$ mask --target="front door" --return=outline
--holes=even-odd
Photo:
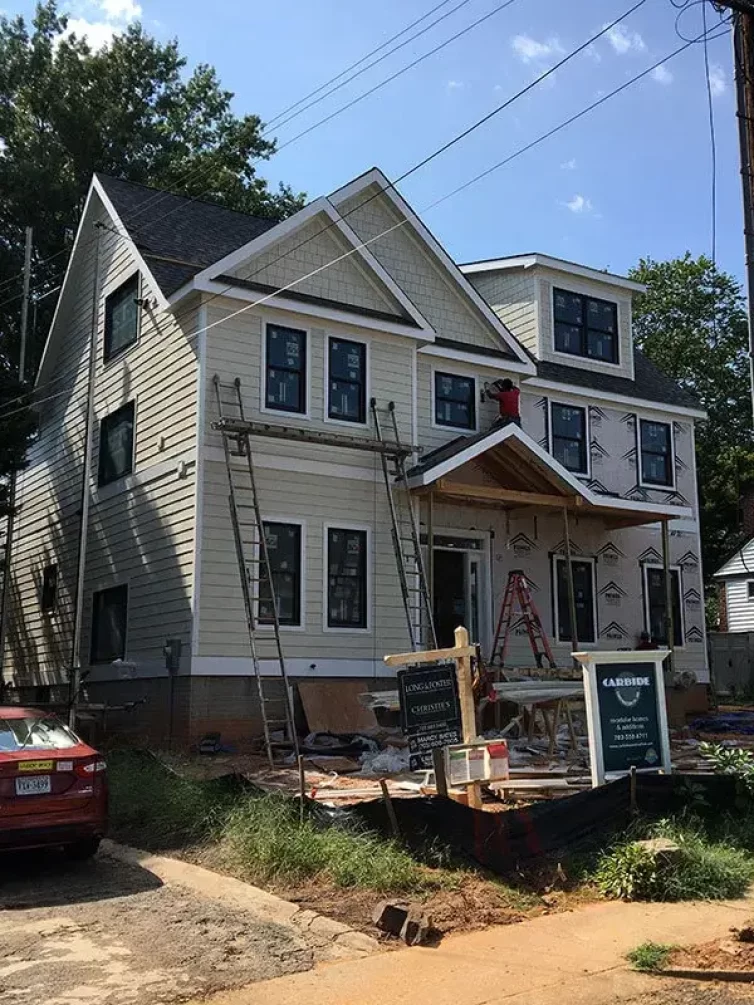
[[[466,552],[434,549],[433,587],[434,603],[434,616],[438,647],[445,648],[454,646],[454,629],[460,625],[468,626],[467,619],[468,608],[467,557]]]

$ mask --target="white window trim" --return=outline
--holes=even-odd
[[[325,423],[353,429],[369,428],[371,388],[370,366],[371,360],[371,342],[367,339],[349,335],[341,336],[328,331],[325,334],[323,357],[324,375],[324,396],[323,419]],[[329,417],[330,373],[330,340],[335,340],[359,344],[365,346],[365,355],[364,360],[365,372],[364,376],[365,402],[364,421],[360,422]]]
[[[476,374],[466,371],[448,367],[433,367],[431,369],[431,389],[430,401],[431,409],[430,422],[431,428],[443,431],[454,431],[470,435],[479,432],[480,424],[479,378]],[[474,384],[473,398],[474,402],[474,423],[473,427],[436,423],[436,377],[437,373],[472,380]]]
[[[91,614],[91,619],[89,629],[89,644],[87,656],[87,665],[93,667],[112,666],[113,661],[103,662],[92,662],[92,655],[94,628],[94,595],[100,593],[126,586],[126,619],[124,643],[124,653],[123,660],[127,662],[129,651],[129,637],[131,602],[131,583],[129,579],[92,589],[89,600],[89,607]]]
[[[649,604],[647,570],[651,568],[663,570],[664,566],[658,563],[642,563],[642,606],[644,622],[644,630],[650,632]],[[681,566],[669,565],[669,571],[678,573],[679,602],[681,624],[680,629],[681,644],[672,646],[673,650],[686,649],[685,636],[685,615],[683,599],[683,579]]]
[[[588,404],[574,404],[570,402],[548,398],[548,451],[554,458],[554,438],[552,412],[553,406],[578,409],[585,413],[585,441],[586,471],[577,471],[566,468],[572,475],[591,479],[591,428],[590,409]]]
[[[492,532],[488,530],[479,530],[444,526],[434,527],[433,537],[449,537],[459,539],[467,538],[479,540],[482,546],[478,549],[463,549],[434,545],[435,550],[444,550],[479,556],[482,562],[483,576],[483,587],[486,594],[486,602],[480,605],[482,628],[481,633],[484,637],[479,640],[483,651],[489,651],[492,644],[499,608],[496,610],[493,591],[492,572],[493,557],[491,553]],[[422,548],[425,559],[428,553],[428,541]],[[420,528],[420,534],[426,534],[426,525]]]
[[[98,362],[104,371],[120,361],[132,350],[140,344],[142,334],[143,310],[137,304],[137,328],[135,340],[109,358],[105,360],[106,338],[106,306],[108,298],[129,281],[136,275],[137,279],[137,299],[142,299],[144,295],[144,278],[139,268],[134,268],[124,277],[119,277],[117,281],[113,279],[104,285],[101,295],[101,315],[100,319],[102,336],[102,344]]]
[[[660,420],[644,417],[636,414],[636,423],[637,479],[639,486],[650,490],[672,492],[676,490],[676,464],[675,432],[672,420]],[[670,431],[671,484],[660,484],[652,482],[646,482],[643,477],[643,471],[641,441],[641,426],[642,422],[668,426]]]
[[[266,414],[286,417],[290,419],[311,420],[311,383],[312,361],[312,336],[310,328],[271,320],[262,318],[262,329],[260,397],[260,411]],[[266,405],[267,375],[267,340],[268,330],[270,326],[289,329],[304,333],[305,339],[306,366],[304,375],[305,395],[305,408],[303,412],[271,408]]]
[[[614,305],[616,310],[616,342],[617,358],[615,362],[576,353],[569,353],[556,349],[556,324],[554,298],[556,286],[554,281],[550,283],[551,336],[551,350],[553,354],[564,361],[577,359],[599,366],[605,366],[615,370],[623,367],[620,327],[620,301],[598,296],[562,286],[557,286],[557,289],[586,299],[590,299]]]
[[[300,633],[306,631],[306,603],[307,549],[306,545],[307,537],[307,519],[288,515],[272,515],[264,513],[262,517],[263,523],[273,523],[297,525],[301,528],[300,539],[300,573],[299,577],[300,591],[299,601],[300,615],[300,621],[299,625],[280,624],[280,632],[296,632]],[[257,631],[264,633],[274,633],[274,624],[259,624],[259,582],[253,583],[252,598],[255,627]],[[261,557],[260,543],[258,541],[254,551],[254,557],[257,563],[255,567],[261,574],[261,565],[258,561]]]
[[[592,592],[592,608],[594,632],[594,642],[588,642],[578,639],[579,648],[584,650],[599,649],[598,601],[596,586],[596,560],[593,556],[572,555],[571,562],[587,563],[591,566]],[[551,557],[551,569],[553,608],[554,638],[556,645],[572,645],[572,641],[560,640],[557,568],[558,561],[567,562],[566,556],[554,553]]]
[[[122,485],[126,479],[131,478],[136,472],[137,440],[139,407],[137,394],[103,414],[97,418],[97,431],[98,435],[97,444],[96,462],[93,473],[93,485],[92,492],[98,495],[113,486]],[[106,419],[131,403],[134,407],[131,466],[130,471],[119,477],[101,485],[99,481],[100,462],[102,447],[102,425]]]
[[[373,587],[373,529],[370,525],[350,522],[323,522],[322,557],[323,581],[322,628],[324,633],[333,634],[370,635],[373,630],[373,614],[372,609]],[[350,627],[336,627],[328,625],[328,568],[329,564],[328,539],[330,530],[355,531],[361,531],[366,532],[366,627],[362,628]]]

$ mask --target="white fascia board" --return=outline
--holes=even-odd
[[[529,371],[523,364],[516,360],[504,360],[471,351],[458,350],[441,346],[436,344],[420,347],[418,352],[424,355],[462,362],[478,366],[482,366],[502,372],[528,373]]]
[[[284,292],[266,294],[239,287],[230,288],[222,282],[210,280],[195,284],[195,291],[204,292],[217,297],[223,296],[235,300],[247,301],[251,306],[258,305],[338,322],[354,327],[365,328],[416,339],[423,343],[430,339],[434,339],[434,333],[406,324],[365,316],[355,309],[352,313],[345,306],[341,309],[308,303],[304,301],[286,297]]]
[[[461,272],[456,264],[384,174],[379,169],[375,168],[330,195],[330,199],[336,206],[373,184],[378,185],[382,192],[393,204],[399,214],[406,218],[420,238],[440,262],[451,281],[456,285],[503,341],[520,360],[523,366],[522,372],[535,373],[535,366],[511,332]]]
[[[574,395],[587,398],[592,401],[600,401],[623,405],[630,409],[638,407],[688,418],[707,419],[707,413],[703,410],[657,402],[646,399],[574,385],[552,381],[534,377],[525,381],[522,385],[523,390],[530,388],[538,390]]]
[[[116,229],[122,238],[127,241],[131,249],[131,253],[136,261],[141,272],[149,279],[159,306],[162,310],[168,310],[168,302],[137,247],[115,209],[112,203],[98,179],[93,177],[93,186],[108,213],[112,219]]]
[[[647,291],[645,285],[622,276],[602,271],[550,256],[539,254],[532,254],[464,264],[459,266],[460,270],[466,274],[490,272],[520,268],[526,269],[538,266],[570,274],[582,278],[607,284],[638,293]]]

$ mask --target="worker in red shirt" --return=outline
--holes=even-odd
[[[488,399],[497,401],[499,406],[499,415],[495,425],[502,426],[512,422],[520,426],[521,424],[519,406],[520,392],[518,388],[514,386],[511,380],[506,378],[489,384],[485,384],[484,390]]]

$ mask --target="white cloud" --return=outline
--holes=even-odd
[[[116,25],[102,22],[90,22],[83,18],[69,18],[66,36],[73,34],[80,38],[85,37],[92,49],[98,50],[109,44],[119,30]]]
[[[719,97],[727,91],[727,81],[725,73],[722,67],[717,64],[711,64],[709,70],[709,83],[713,97]]]
[[[622,24],[616,24],[607,32],[605,36],[612,47],[617,54],[622,55],[632,51],[637,52],[645,51],[646,46],[642,37],[638,32],[634,32],[627,30]]]
[[[566,161],[565,161],[560,164],[560,168],[563,170],[575,170],[577,166],[577,162],[575,158],[572,158]]]
[[[142,9],[141,5],[133,0],[101,0],[101,7],[108,20],[123,20],[127,21],[134,20],[140,17],[142,13]]]
[[[524,63],[546,59],[552,56],[561,54],[565,51],[560,42],[555,36],[540,42],[526,35],[517,35],[512,39],[511,44],[514,51]]]
[[[447,82],[447,90],[450,91],[459,90],[463,89],[465,85],[463,81],[462,81],[452,79]]]
[[[81,0],[74,11],[78,16],[69,18],[66,35],[76,34],[77,36],[86,38],[89,44],[94,50],[98,50],[111,43],[114,36],[123,32],[130,22],[140,17],[142,13],[142,6],[135,0]]]
[[[674,78],[672,74],[663,63],[651,70],[650,77],[656,82],[665,85],[671,84]]]
[[[578,214],[591,212],[593,207],[591,201],[586,197],[580,194],[576,194],[569,200],[563,204],[572,212]]]

